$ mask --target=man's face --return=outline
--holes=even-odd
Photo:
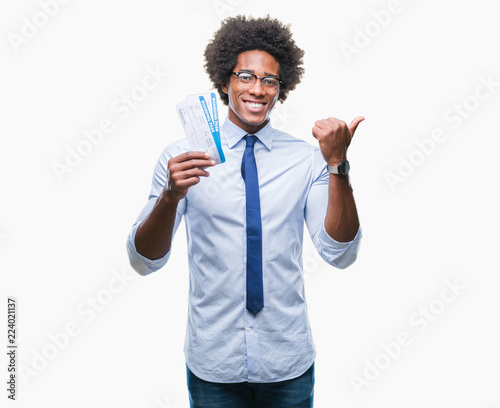
[[[230,120],[249,134],[253,134],[264,127],[267,123],[271,112],[279,96],[279,91],[274,94],[268,94],[262,87],[261,79],[257,79],[254,85],[249,89],[243,89],[239,86],[238,79],[235,75],[232,75],[227,85],[222,86],[222,90],[228,94],[229,102],[229,112],[228,116]],[[271,55],[266,52],[258,50],[252,50],[239,54],[237,64],[233,71],[236,72],[246,72],[254,74],[261,77],[270,76],[279,77],[279,64]]]

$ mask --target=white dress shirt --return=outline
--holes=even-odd
[[[309,321],[305,296],[302,255],[304,220],[316,248],[325,261],[338,268],[346,268],[356,259],[361,237],[361,228],[352,242],[341,243],[331,238],[325,231],[324,222],[328,200],[329,174],[319,148],[273,128],[270,123],[258,132],[254,150],[259,180],[262,226],[264,309],[255,316],[246,310],[246,204],[245,186],[241,174],[241,163],[245,145],[245,132],[227,119],[221,129],[221,140],[226,162],[207,169],[211,175],[188,189],[187,196],[178,203],[174,234],[184,216],[189,258],[189,295],[188,318],[184,349],[187,367],[198,377],[211,382],[276,382],[298,377],[312,365],[316,354]],[[137,253],[135,246],[135,234],[138,226],[151,211],[166,182],[166,173],[169,159],[190,150],[187,139],[182,139],[170,145],[164,150],[156,166],[149,200],[130,232],[127,245],[131,264],[138,273],[146,275],[161,268],[167,263],[172,249],[161,259],[150,260]]]

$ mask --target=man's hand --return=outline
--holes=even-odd
[[[210,167],[215,165],[215,161],[209,159],[209,154],[205,152],[195,151],[189,151],[173,158],[168,161],[167,180],[162,194],[174,201],[179,201],[186,196],[189,188],[199,182],[201,177],[208,177],[209,173],[201,168],[206,167]]]
[[[335,118],[330,118],[316,121],[312,131],[313,136],[318,140],[320,149],[325,160],[329,166],[337,166],[344,157],[347,149],[353,137],[355,131],[360,122],[366,118],[359,116],[354,119],[349,126],[344,122]]]

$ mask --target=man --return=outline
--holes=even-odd
[[[179,140],[166,148],[156,167],[149,201],[129,235],[128,248],[132,266],[142,275],[156,271],[166,263],[170,255],[172,240],[181,220],[185,218],[188,246],[190,283],[188,317],[185,345],[188,385],[191,407],[312,407],[313,399],[315,350],[307,313],[302,264],[303,225],[305,221],[317,250],[327,262],[339,268],[345,268],[355,261],[361,235],[355,203],[347,175],[346,152],[357,126],[364,118],[358,117],[348,126],[342,121],[332,118],[317,121],[311,131],[319,143],[320,149],[271,127],[270,114],[277,101],[283,101],[301,79],[303,51],[297,47],[287,26],[269,17],[256,19],[237,16],[224,21],[205,51],[205,67],[223,102],[229,106],[228,116],[221,129],[221,140],[226,162],[217,166],[204,152],[189,151],[187,139]]]

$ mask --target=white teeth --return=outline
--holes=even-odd
[[[258,108],[263,106],[263,103],[256,103],[248,102],[249,106],[254,108]]]

